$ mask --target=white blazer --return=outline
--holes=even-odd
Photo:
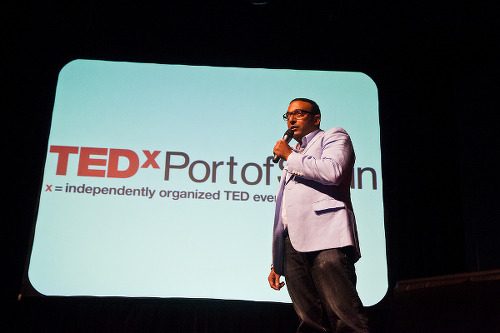
[[[350,196],[350,186],[355,157],[351,139],[345,130],[341,128],[334,128],[327,131],[320,130],[310,141],[302,152],[293,152],[289,156],[281,178],[276,205],[273,235],[273,266],[276,273],[284,276],[284,229],[281,210],[282,206],[283,192],[286,191],[286,209],[287,227],[290,240],[295,250],[301,252],[307,252],[340,247],[353,246],[356,262],[361,256],[359,247],[356,223]]]

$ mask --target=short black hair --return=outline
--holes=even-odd
[[[320,108],[316,102],[310,99],[301,97],[297,97],[299,98],[295,98],[291,101],[289,102],[291,103],[295,101],[299,101],[306,102],[312,105],[312,110],[311,110],[313,114],[321,114]]]

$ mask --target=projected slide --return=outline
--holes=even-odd
[[[307,97],[317,101],[322,111],[322,128],[343,127],[351,135],[357,158],[353,171],[352,196],[363,256],[357,264],[358,290],[365,305],[372,305],[381,300],[387,290],[387,281],[377,89],[375,83],[364,73],[270,69],[236,68],[74,60],[61,69],[58,80],[34,237],[28,270],[28,278],[34,289],[42,295],[80,296],[176,297],[290,302],[287,290],[277,292],[268,287],[267,277],[271,262],[271,242],[276,191],[283,164],[272,163],[272,149],[287,127],[281,116],[294,97]]]

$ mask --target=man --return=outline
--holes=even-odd
[[[280,276],[285,276],[288,290],[295,310],[300,320],[297,332],[368,332],[367,319],[363,312],[363,306],[356,290],[356,276],[354,264],[360,257],[355,219],[350,197],[350,185],[355,156],[350,138],[343,128],[336,128],[326,131],[320,129],[321,114],[318,106],[314,101],[304,98],[296,98],[290,102],[287,112],[283,116],[287,123],[288,128],[294,131],[293,137],[298,143],[296,148],[291,148],[283,138],[277,142],[273,150],[274,154],[287,161],[280,183],[276,206],[273,236],[273,264],[268,279],[271,288],[279,290],[286,284],[280,281]]]

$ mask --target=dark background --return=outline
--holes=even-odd
[[[496,186],[498,182],[496,113],[499,109],[498,53],[500,37],[496,6],[469,1],[389,1],[364,3],[360,1],[287,1],[283,0],[253,1],[248,0],[155,2],[87,0],[83,1],[4,3],[2,13],[2,59],[4,146],[3,168],[5,212],[2,219],[3,269],[2,293],[7,304],[3,331],[124,332],[294,332],[296,318],[290,305],[284,304],[207,300],[107,298],[26,298],[17,300],[30,247],[40,189],[58,72],[68,62],[76,58],[172,64],[355,71],[365,72],[376,82],[379,92],[385,220],[390,287],[385,299],[368,310],[375,327],[382,332],[457,332],[499,328],[499,274],[489,274],[500,269],[500,246]],[[422,288],[401,288],[405,281],[429,281],[444,276],[446,283],[424,283]]]

